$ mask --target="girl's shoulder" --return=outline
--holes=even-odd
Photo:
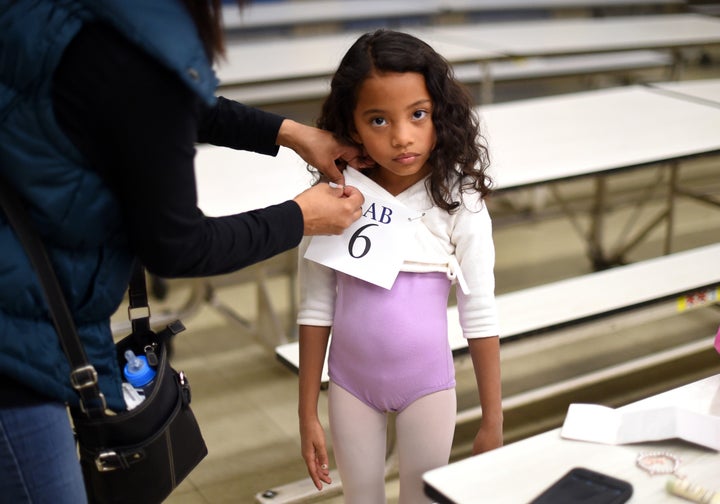
[[[475,213],[486,210],[486,204],[482,193],[477,189],[469,184],[470,181],[466,178],[458,181],[458,183],[453,186],[451,192],[453,201],[455,201],[459,203],[458,211],[465,211]]]

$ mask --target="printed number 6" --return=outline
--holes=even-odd
[[[373,226],[378,226],[378,224],[368,224],[359,228],[352,236],[349,242],[348,249],[349,255],[354,258],[358,259],[364,257],[369,251],[371,246],[371,242],[369,238],[361,234],[366,228]],[[363,251],[358,256],[354,252],[355,244],[357,239],[364,239],[365,245]]]

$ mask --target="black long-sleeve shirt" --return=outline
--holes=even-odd
[[[195,142],[204,142],[274,155],[277,151],[275,141],[283,118],[221,98],[214,108],[207,107],[170,71],[107,25],[97,23],[85,26],[67,48],[54,78],[53,105],[58,122],[73,143],[105,180],[118,201],[126,223],[131,247],[150,271],[165,277],[205,276],[230,272],[294,247],[302,238],[303,222],[299,206],[293,200],[263,209],[220,218],[205,217],[198,208],[194,168]]]

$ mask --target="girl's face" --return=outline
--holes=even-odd
[[[430,171],[427,161],[435,145],[436,135],[432,117],[432,101],[422,74],[412,72],[400,73],[385,73],[373,72],[360,86],[357,103],[353,114],[356,133],[355,140],[363,145],[367,153],[381,168],[374,178],[377,182],[394,195],[398,194],[426,176]]]

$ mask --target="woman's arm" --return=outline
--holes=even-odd
[[[286,120],[284,117],[230,100],[219,96],[214,107],[200,107],[197,132],[198,136],[198,142],[211,144],[241,150],[246,150],[276,156],[279,147],[278,138],[283,124]]]
[[[198,141],[236,149],[249,150],[263,154],[276,155],[280,145],[292,149],[310,165],[316,168],[326,175],[330,181],[343,185],[345,181],[340,169],[349,163],[356,167],[361,167],[360,152],[357,148],[337,141],[331,133],[320,129],[227,99],[219,97],[215,106],[201,110],[198,132]]]
[[[54,78],[53,105],[58,122],[92,169],[102,177],[117,199],[131,246],[151,272],[168,277],[213,275],[233,271],[296,246],[302,237],[304,225],[301,207],[292,200],[265,209],[218,218],[208,218],[198,209],[194,169],[195,143],[198,133],[199,101],[176,76],[108,26],[92,23],[81,30],[65,52]],[[276,149],[275,138],[281,123],[278,119],[275,129],[268,126],[261,135],[249,143],[269,144]]]

